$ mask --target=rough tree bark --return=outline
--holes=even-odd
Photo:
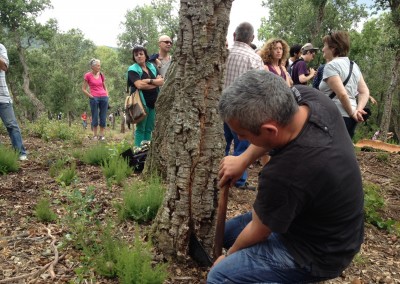
[[[383,109],[384,109],[380,126],[382,133],[381,139],[385,142],[387,141],[387,134],[389,130],[392,112],[393,102],[394,96],[398,88],[399,81],[400,63],[400,46],[399,39],[395,37],[394,41],[394,45],[397,49],[395,56],[393,65],[391,71],[392,71],[392,75],[390,84],[386,93],[384,96]],[[390,8],[391,14],[391,18],[394,26],[397,30],[397,35],[400,35],[400,0],[376,0],[376,3],[384,7]],[[397,135],[397,128],[395,131]]]
[[[21,64],[23,68],[23,72],[22,76],[23,78],[23,82],[22,86],[25,94],[29,97],[35,109],[34,110],[36,117],[43,113],[45,111],[45,107],[43,103],[38,99],[34,93],[30,88],[30,80],[29,69],[28,65],[26,61],[25,51],[21,44],[21,39],[17,31],[15,31],[16,37],[15,43],[16,43],[18,53]]]
[[[224,153],[223,126],[218,114],[217,107],[222,89],[225,60],[227,56],[225,44],[230,12],[233,0],[216,0],[196,1],[180,0],[180,27],[174,61],[170,67],[156,106],[157,112],[156,128],[153,136],[151,150],[147,162],[146,171],[156,171],[161,174],[166,182],[167,189],[163,205],[154,223],[153,231],[154,243],[167,256],[182,260],[186,259],[190,234],[195,233],[211,255],[212,250],[218,190],[217,185],[218,164]]]

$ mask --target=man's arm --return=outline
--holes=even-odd
[[[228,255],[240,250],[251,246],[263,241],[267,239],[271,233],[269,227],[262,223],[253,208],[252,213],[252,219],[238,236],[235,242],[232,246],[228,251]]]
[[[310,72],[308,76],[307,76],[304,74],[299,75],[299,81],[302,83],[306,83],[313,78],[315,74],[315,70],[312,68],[310,68]]]
[[[271,233],[271,231],[267,226],[262,223],[258,216],[253,209],[252,212],[252,219],[243,230],[239,235],[236,240],[232,246],[228,251],[227,256],[242,249],[249,247],[263,241],[267,239]],[[221,256],[215,261],[214,266],[223,259],[225,258],[225,256]]]
[[[5,62],[3,58],[0,56],[0,70],[7,71],[8,69],[8,67]]]
[[[7,51],[3,45],[1,43],[0,45],[0,70],[2,70],[6,72],[8,69],[9,62],[8,58]]]
[[[227,156],[222,159],[220,163],[219,172],[219,185],[222,189],[228,182],[232,185],[241,177],[246,168],[262,156],[268,151],[267,149],[250,144],[246,151],[239,156]]]

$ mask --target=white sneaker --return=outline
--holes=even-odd
[[[19,155],[19,160],[22,161],[24,161],[28,159],[27,156],[28,155],[21,155],[20,157]]]

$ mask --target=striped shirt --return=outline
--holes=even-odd
[[[6,82],[6,78],[5,71],[1,69],[0,70],[0,103],[12,103],[12,100],[9,94],[9,91]],[[8,67],[9,66],[9,62],[7,54],[7,51],[4,45],[0,43],[0,60],[2,60],[7,66]]]
[[[233,47],[229,51],[229,53],[226,64],[226,74],[224,88],[226,88],[235,81],[237,77],[246,72],[252,69],[259,69],[264,70],[264,66],[263,62],[261,58],[248,44],[241,42],[235,41]]]

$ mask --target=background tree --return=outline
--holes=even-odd
[[[45,106],[37,97],[31,89],[30,82],[30,73],[28,65],[26,61],[26,49],[36,43],[37,40],[43,40],[49,37],[51,37],[54,30],[54,21],[50,21],[46,25],[42,25],[36,22],[36,17],[45,9],[51,7],[50,0],[34,0],[30,1],[26,0],[16,0],[12,1],[0,1],[0,27],[7,36],[11,38],[16,48],[19,57],[19,61],[22,67],[22,71],[23,82],[22,86],[25,93],[30,99],[35,108],[37,113],[41,113],[45,110]]]
[[[179,16],[180,30],[176,44],[175,60],[168,71],[168,79],[162,88],[156,107],[157,119],[148,165],[151,171],[156,171],[163,174],[167,185],[167,190],[164,202],[154,223],[154,238],[158,247],[168,256],[181,257],[187,255],[190,234],[194,233],[200,238],[207,249],[211,253],[214,231],[214,214],[217,201],[217,175],[219,162],[223,155],[223,127],[217,111],[217,106],[222,89],[224,65],[227,55],[225,43],[232,0],[213,0],[189,2],[182,0]]]
[[[397,138],[400,138],[400,119],[399,106],[400,102],[399,81],[400,53],[400,0],[376,0],[376,9],[390,10],[390,17],[393,27],[392,34],[390,34],[390,38],[389,47],[396,51],[390,65],[391,75],[390,83],[383,98],[383,106],[384,110],[381,121],[380,126],[382,133],[381,139],[385,141],[387,140],[387,133],[389,130],[391,119],[393,122],[395,131]],[[394,101],[396,92],[398,100],[396,104]]]
[[[122,24],[125,28],[125,32],[124,32],[118,36],[118,45],[122,48],[126,50],[131,50],[135,44],[143,44],[147,41],[146,47],[150,55],[158,50],[158,41],[159,33],[157,27],[158,22],[153,7],[149,5],[145,5],[141,6],[137,5],[134,9],[130,10],[126,13],[125,20]]]
[[[270,11],[268,19],[264,18],[258,31],[258,38],[262,40],[266,40],[272,37],[277,37],[282,38],[292,45],[296,43],[303,44],[310,42],[317,46],[322,46],[322,38],[329,30],[349,30],[357,25],[361,19],[367,17],[366,6],[357,4],[357,0],[344,1],[342,0],[334,0],[330,1],[326,0],[307,0],[296,3],[289,0],[266,0],[262,2],[262,6],[267,7]]]

